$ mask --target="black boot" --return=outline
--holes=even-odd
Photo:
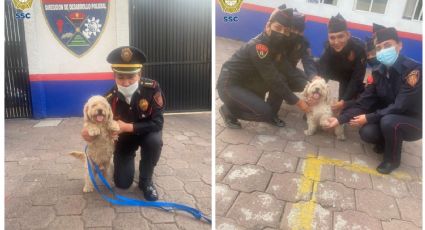
[[[144,194],[144,198],[148,201],[154,201],[158,200],[158,193],[151,179],[141,179],[139,183],[139,188],[142,190]]]
[[[400,163],[394,162],[396,163],[383,161],[377,168],[376,170],[380,173],[383,174],[387,174],[391,173],[391,172],[399,167]]]
[[[282,120],[276,116],[276,118],[275,116],[271,122],[269,122],[269,123],[275,126],[280,127],[285,127],[286,125],[286,123]]]
[[[227,109],[223,106],[220,107],[219,111],[225,123],[225,124],[228,128],[237,129],[241,129],[241,124],[237,119],[233,117]]]

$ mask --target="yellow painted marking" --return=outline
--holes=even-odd
[[[394,172],[390,175],[384,175],[379,173],[375,170],[358,164],[352,164],[341,160],[333,159],[321,156],[317,157],[313,155],[308,155],[308,158],[304,162],[303,180],[301,180],[297,195],[299,197],[303,197],[308,196],[311,192],[311,199],[306,202],[299,202],[293,205],[288,219],[289,226],[294,230],[313,230],[313,225],[312,225],[315,213],[317,200],[316,193],[318,189],[318,183],[320,180],[322,165],[332,165],[344,168],[350,171],[385,177],[393,177],[402,180],[413,180],[409,174],[401,172]]]

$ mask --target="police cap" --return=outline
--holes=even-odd
[[[347,29],[346,21],[342,16],[342,15],[338,13],[336,16],[332,16],[329,21],[328,26],[328,33],[335,33],[348,30]]]
[[[388,28],[382,29],[376,32],[376,42],[379,43],[383,42],[384,41],[392,39],[396,41],[397,42],[399,42],[399,38],[396,29],[393,27]]]
[[[107,61],[112,64],[112,70],[117,73],[128,74],[132,74],[140,72],[140,71],[147,59],[145,55],[142,51],[135,47],[131,46],[123,46],[118,48],[117,48],[110,52],[107,58]]]
[[[380,30],[385,29],[385,27],[381,25],[374,23],[372,25],[373,33],[375,33]]]
[[[292,26],[293,28],[298,31],[303,32],[305,28],[305,15],[301,13],[296,10],[295,9],[293,13]]]
[[[276,21],[283,25],[283,26],[290,27],[291,25],[293,13],[293,9],[291,8],[286,8],[286,6],[284,4],[273,11],[269,19],[270,22],[272,22]]]

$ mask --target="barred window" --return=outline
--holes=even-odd
[[[423,21],[422,0],[407,0],[403,16],[404,19],[413,20],[418,20]]]
[[[357,0],[355,4],[355,9],[358,10],[371,12],[383,14],[385,13],[386,5],[387,7],[387,1],[389,0]]]
[[[338,0],[307,0],[308,3],[317,3],[326,4],[333,5],[337,5]]]

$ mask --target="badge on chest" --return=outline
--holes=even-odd
[[[141,111],[146,112],[148,110],[149,104],[147,100],[146,99],[143,99],[139,100],[139,105],[138,105]]]

